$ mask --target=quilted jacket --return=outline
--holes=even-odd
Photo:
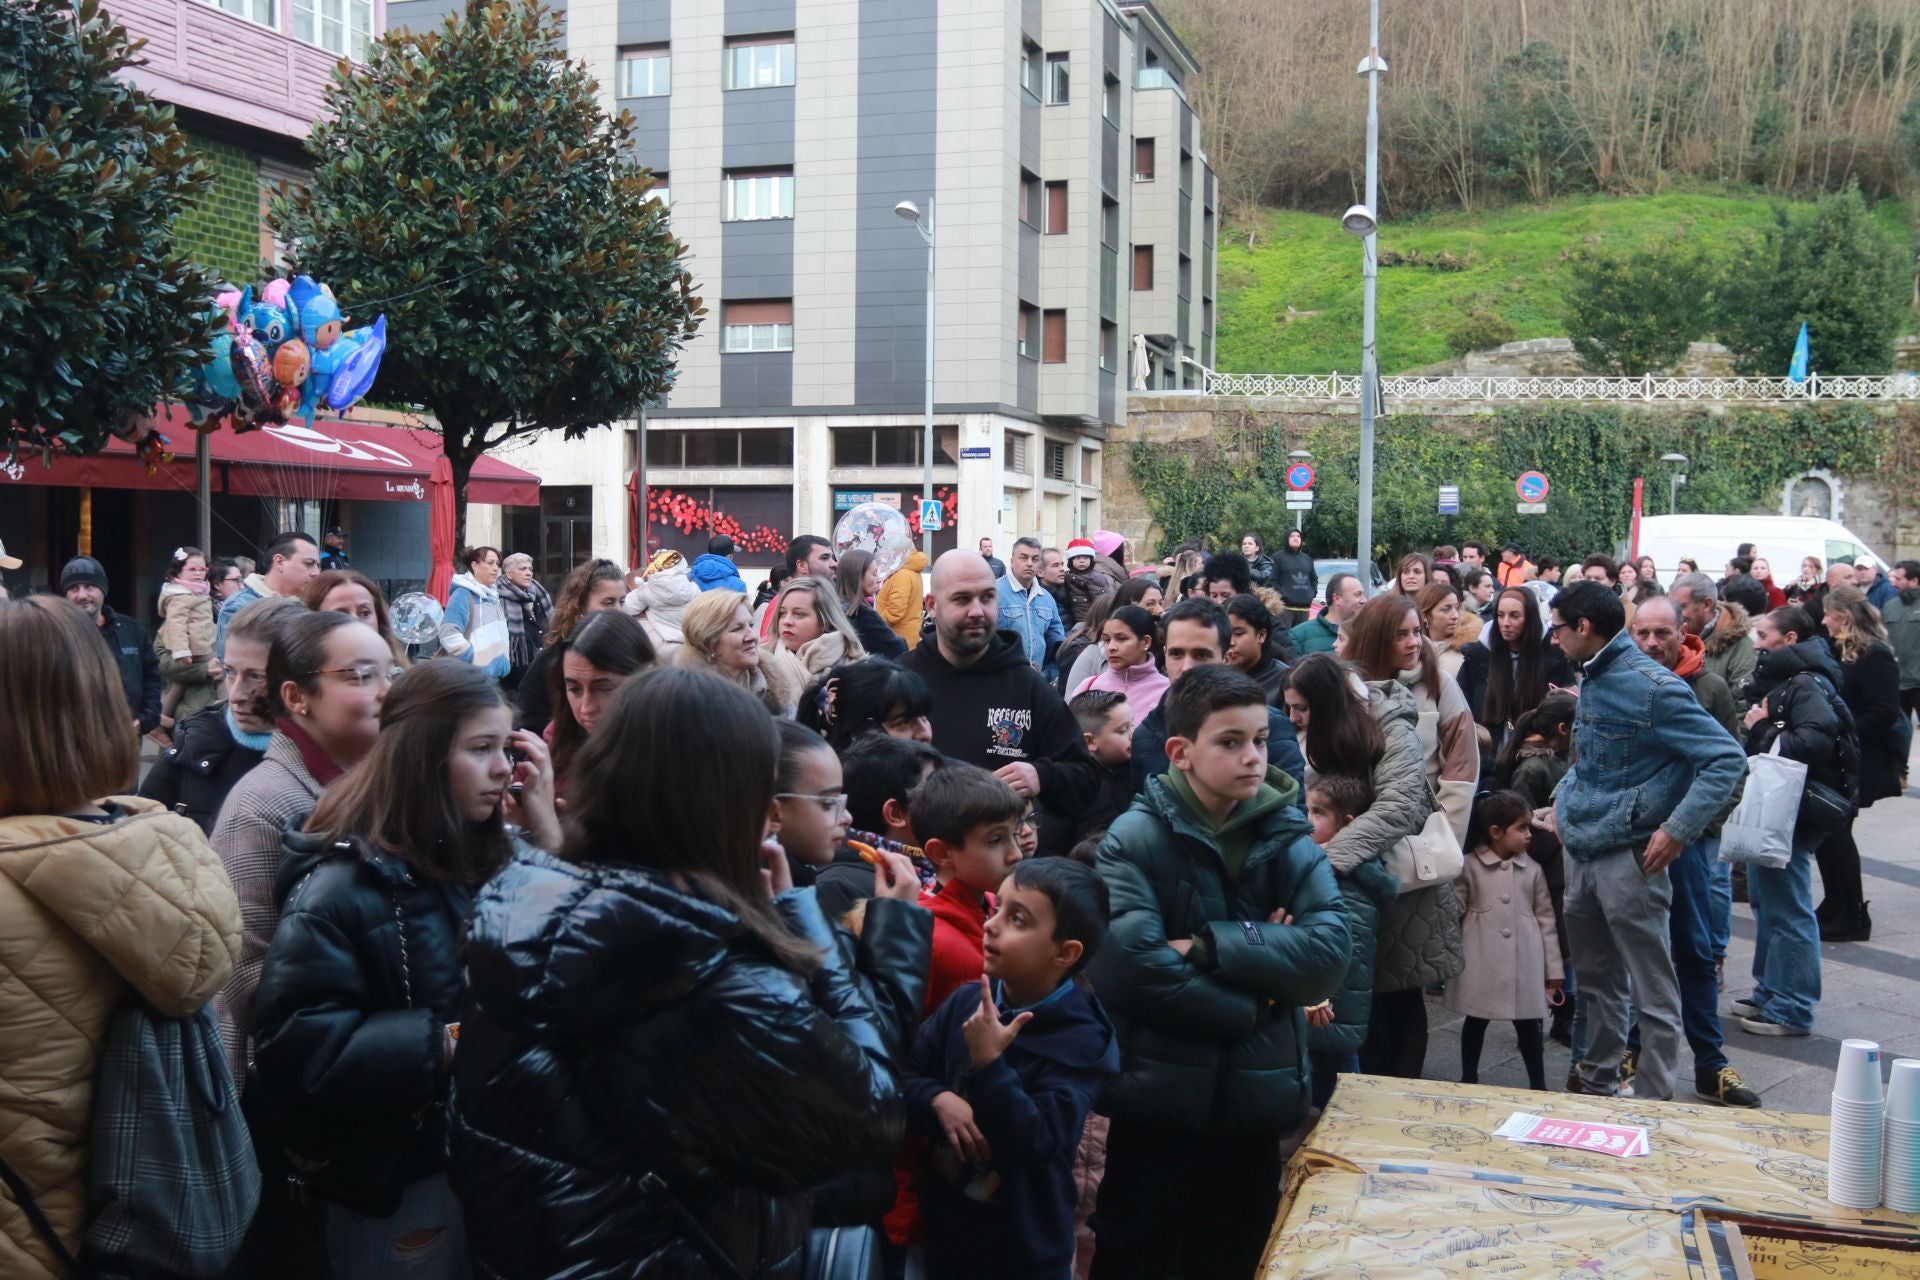
[[[220,989],[236,963],[240,946],[239,909],[221,866],[196,824],[152,801],[122,796],[102,803],[126,810],[110,825],[57,815],[0,818],[0,1157],[24,1182],[69,1250],[77,1253],[86,1225],[87,1175],[94,1076],[109,1021],[130,986],[166,1016],[183,1017],[200,1009]],[[15,1280],[65,1277],[11,1195],[0,1191],[0,1275]]]

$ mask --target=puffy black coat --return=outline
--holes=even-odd
[[[401,860],[352,840],[330,842],[309,833],[289,832],[275,888],[282,909],[255,1001],[255,1052],[247,1093],[250,1117],[262,1121],[255,1138],[269,1159],[281,1145],[308,1159],[330,1158],[333,1167],[315,1185],[353,1184],[357,1195],[369,1195],[445,1171],[444,1026],[460,1020],[466,987],[460,954],[463,933],[473,909],[474,889],[418,878]],[[386,1174],[397,1154],[398,1182]]]
[[[1264,552],[1248,560],[1249,574],[1252,586],[1278,588],[1275,579],[1275,558]]]
[[[849,614],[849,621],[863,649],[871,656],[895,660],[904,657],[909,651],[905,641],[898,636],[872,606],[863,603],[858,609]]]
[[[450,1107],[451,1179],[466,1211],[471,1260],[478,1274],[491,1277],[707,1277],[713,1274],[663,1201],[642,1192],[641,1178],[654,1173],[744,1275],[794,1278],[803,1270],[813,1188],[891,1154],[902,1134],[902,1110],[893,1067],[901,1052],[900,1011],[877,1009],[864,994],[809,889],[783,895],[775,906],[790,928],[819,946],[823,963],[810,977],[796,976],[770,956],[731,912],[640,869],[527,853],[516,858],[482,893],[467,947],[472,996],[463,1028]],[[882,1004],[907,999],[902,987]]]
[[[1840,763],[1840,737],[1853,731],[1851,725],[1842,725],[1828,694],[1837,695],[1845,677],[1824,639],[1813,637],[1782,649],[1760,651],[1753,676],[1747,685],[1749,706],[1765,702],[1767,716],[1749,728],[1745,746],[1748,756],[1767,753],[1778,740],[1781,755],[1807,765],[1809,781],[1817,781],[1848,795],[1852,789]]]
[[[209,835],[222,804],[234,785],[259,763],[265,753],[238,744],[225,721],[226,703],[220,702],[178,723],[173,732],[173,745],[165,750],[140,785],[139,795],[160,802],[197,823]]]

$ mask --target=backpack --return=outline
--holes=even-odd
[[[259,1201],[261,1181],[211,1002],[187,1018],[166,1018],[131,994],[111,1018],[100,1061],[93,1104],[89,1218],[80,1261],[72,1257],[15,1173],[0,1163],[0,1173],[36,1230],[71,1274],[91,1280],[194,1280],[222,1275],[239,1250]]]

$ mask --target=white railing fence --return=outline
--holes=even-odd
[[[1899,373],[1885,376],[1810,375],[1806,378],[1718,376],[1679,377],[1543,376],[1406,375],[1381,378],[1381,396],[1389,409],[1393,402],[1495,403],[1558,400],[1605,402],[1722,402],[1787,403],[1821,401],[1920,401],[1920,374]],[[1361,377],[1351,374],[1306,375],[1207,373],[1200,388],[1183,391],[1148,391],[1134,394],[1190,394],[1358,403]]]

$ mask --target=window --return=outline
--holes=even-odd
[[[1191,194],[1192,188],[1193,166],[1193,158],[1190,152],[1182,150],[1180,154],[1180,191],[1185,194]]]
[[[793,433],[789,428],[771,429],[675,430],[650,427],[646,434],[647,465],[667,468],[710,466],[732,467],[749,466],[791,466],[793,461]]]
[[[1067,333],[1066,312],[1062,309],[1049,309],[1043,313],[1043,332],[1042,359],[1044,363],[1057,364],[1067,362]]]
[[[791,85],[795,84],[795,47],[792,33],[740,38],[729,41],[726,51],[727,64],[726,89],[739,90]]]
[[[1025,41],[1022,48],[1020,72],[1020,83],[1024,91],[1037,99],[1040,97],[1043,74],[1042,52],[1039,46],[1030,41]]]
[[[1133,281],[1132,288],[1137,291],[1151,291],[1154,287],[1154,248],[1150,245],[1134,245],[1133,250]]]
[[[914,467],[923,465],[924,428],[919,425],[905,426],[834,428],[832,432],[833,467]],[[954,461],[947,447],[937,437],[935,447],[935,463],[950,464]]]
[[[1068,184],[1064,181],[1045,183],[1045,216],[1044,233],[1054,235],[1066,233],[1068,217]]]
[[[722,351],[726,353],[789,351],[793,350],[793,312],[791,300],[759,300],[723,303],[724,315]]]
[[[1118,330],[1116,325],[1110,322],[1103,321],[1101,325],[1100,342],[1100,368],[1104,371],[1112,371],[1118,368]],[[1083,466],[1083,472],[1087,469]]]
[[[670,191],[670,175],[666,172],[658,172],[653,175],[655,180],[654,186],[648,190],[648,197],[667,207],[671,206]]]
[[[1136,87],[1142,89],[1179,88],[1179,81],[1160,62],[1158,54],[1150,48],[1145,51],[1144,59],[1136,74]]]
[[[619,97],[648,97],[668,95],[671,91],[671,61],[667,45],[655,45],[620,49]]]
[[[1040,319],[1038,309],[1026,303],[1019,303],[1017,313],[1017,326],[1016,333],[1018,355],[1032,359],[1037,359],[1039,354],[1039,335]]]
[[[372,0],[294,0],[294,37],[357,61],[364,60],[367,45],[372,35]],[[277,0],[252,0],[252,4],[238,5],[222,0],[220,6],[264,25],[277,25]]]
[[[1155,176],[1155,141],[1153,137],[1141,138],[1136,137],[1134,141],[1134,178],[1136,182],[1153,181]]]
[[[1119,245],[1118,235],[1119,225],[1119,206],[1117,201],[1103,197],[1102,206],[1102,242],[1106,247],[1117,249]]]
[[[759,170],[729,172],[725,184],[725,201],[723,219],[727,221],[745,221],[793,218],[793,180],[792,170]]]
[[[1038,227],[1041,215],[1041,184],[1037,176],[1023,168],[1019,172],[1019,220],[1028,225]]]
[[[1048,53],[1046,57],[1046,102],[1050,105],[1062,105],[1069,102],[1070,74],[1070,62],[1068,53]]]
[[[1067,445],[1061,441],[1045,441],[1045,478],[1062,482],[1068,478],[1067,463]]]
[[[1120,120],[1120,82],[1117,77],[1107,73],[1103,86],[1103,114],[1106,121],[1117,125]]]
[[[261,26],[278,29],[279,17],[276,0],[207,0],[211,5]],[[301,35],[300,38],[313,41],[313,35]],[[298,35],[298,24],[295,31]]]
[[[1094,449],[1083,447],[1080,453],[1080,484],[1097,487],[1100,481],[1097,469],[1098,451]]]
[[[1021,475],[1030,474],[1028,457],[1029,439],[1027,435],[1007,431],[1004,438],[1005,445],[1004,469]]]
[[[1192,295],[1192,261],[1187,255],[1181,254],[1178,259],[1178,292],[1180,297],[1189,299]]]

